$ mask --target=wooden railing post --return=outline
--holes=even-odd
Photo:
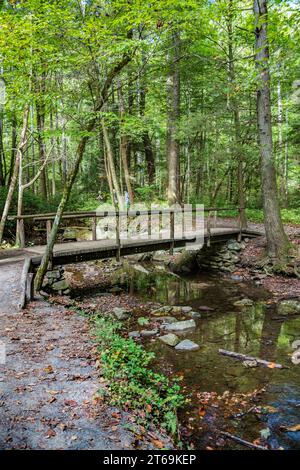
[[[211,211],[208,212],[207,229],[208,238],[207,241],[207,246],[210,247],[211,231]]]
[[[175,217],[174,212],[175,211],[171,210],[170,215],[170,236],[171,240],[170,251],[169,250],[170,255],[173,255],[174,253],[174,248],[175,230]]]
[[[239,222],[239,230],[238,241],[241,242],[242,238],[242,208],[240,207],[238,207],[239,219],[238,218]]]
[[[92,222],[92,240],[95,241],[97,240],[97,217],[95,217],[97,216],[93,217]]]
[[[151,210],[148,210],[148,239],[151,239],[152,232],[151,223]]]
[[[47,242],[48,244],[50,236],[52,228],[52,222],[49,218],[47,221],[46,219],[46,228]]]
[[[119,263],[121,256],[120,252],[121,252],[120,234],[120,215],[118,211],[116,213],[116,240],[117,248],[116,255],[116,259]]]
[[[19,238],[20,247],[23,248],[25,247],[25,236],[24,225],[24,221],[25,220],[21,219],[18,221],[19,227],[19,234],[20,240]]]

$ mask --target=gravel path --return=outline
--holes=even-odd
[[[19,293],[16,286],[23,263],[1,267],[0,279],[1,283],[1,324],[0,341],[6,345],[6,364],[0,364],[0,449],[120,449],[133,448],[132,435],[123,428],[125,418],[116,410],[104,407],[102,403],[94,399],[95,394],[99,388],[100,383],[92,351],[93,346],[88,333],[89,329],[87,320],[75,313],[72,314],[63,308],[52,306],[42,301],[32,303],[27,310],[18,313],[15,308],[18,295],[10,295],[11,292]]]

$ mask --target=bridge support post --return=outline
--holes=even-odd
[[[49,241],[52,228],[52,222],[49,218],[49,220],[46,220],[46,229],[47,241],[47,245]]]
[[[175,218],[174,211],[171,211],[170,214],[170,236],[171,240],[170,251],[169,250],[170,255],[173,255],[174,253],[174,248],[175,230]]]
[[[116,242],[117,246],[116,255],[116,259],[119,263],[121,256],[121,251],[120,234],[120,216],[118,211],[116,214]]]
[[[19,232],[20,240],[19,238],[20,247],[23,248],[25,247],[25,234],[24,225],[24,221],[25,220],[21,219],[18,221],[19,225]]]
[[[97,226],[97,217],[93,217],[92,222],[92,240],[95,241],[97,240],[97,234],[96,230]]]

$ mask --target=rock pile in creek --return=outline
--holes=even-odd
[[[200,318],[202,314],[193,311],[192,307],[186,306],[165,306],[156,309],[151,312],[154,321],[160,323],[159,327],[147,330],[144,329],[140,331],[133,331],[129,332],[128,336],[133,338],[148,337],[158,337],[158,340],[170,347],[174,348],[178,351],[194,351],[199,349],[199,345],[192,341],[186,338],[181,340],[178,335],[187,333],[197,327],[194,318]],[[128,315],[129,312],[124,310],[123,319],[129,318]],[[114,314],[115,308],[112,313],[120,319],[119,308],[117,314],[119,315]],[[190,319],[186,319],[186,317],[190,317]],[[179,319],[183,317],[185,319]]]

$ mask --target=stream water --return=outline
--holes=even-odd
[[[244,448],[230,440],[225,440],[212,435],[212,430],[222,429],[251,442],[259,439],[260,444],[267,442],[271,448],[300,449],[300,431],[286,431],[286,427],[294,426],[300,423],[300,364],[296,365],[291,362],[292,344],[296,339],[300,340],[300,316],[280,317],[276,311],[276,306],[269,293],[253,283],[221,278],[217,276],[200,275],[187,278],[183,278],[161,271],[151,272],[151,267],[145,267],[149,270],[148,274],[133,269],[116,271],[115,276],[115,283],[121,285],[123,289],[143,300],[157,301],[164,305],[188,305],[198,312],[205,306],[213,310],[201,311],[201,318],[196,320],[197,326],[194,330],[181,335],[199,344],[200,350],[192,352],[178,352],[174,349],[161,343],[157,338],[143,340],[145,348],[156,353],[156,364],[159,369],[167,373],[181,376],[185,394],[189,401],[180,416],[180,421],[183,425],[183,435],[186,440],[197,448]],[[283,369],[270,368],[259,366],[251,368],[247,367],[239,360],[223,356],[218,353],[219,348],[246,354],[282,364],[288,367]],[[254,301],[253,306],[243,308],[234,306],[235,301],[246,297]],[[246,413],[238,417],[240,410]]]

